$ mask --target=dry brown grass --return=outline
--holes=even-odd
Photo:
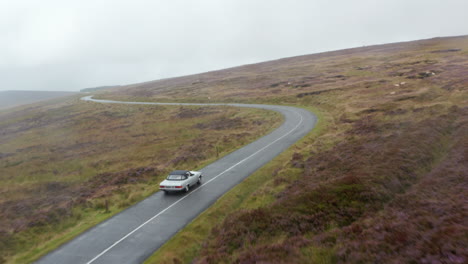
[[[0,139],[1,148],[0,159],[0,254],[4,260],[12,260],[22,253],[26,253],[42,245],[50,239],[57,239],[67,235],[67,231],[91,218],[103,218],[123,209],[156,191],[158,184],[170,170],[184,168],[196,169],[224,154],[233,150],[267,132],[281,121],[279,114],[251,109],[240,109],[229,107],[189,107],[108,105],[81,101],[77,97],[63,102],[47,103],[0,112]]]
[[[222,225],[214,229],[207,240],[201,253],[200,263],[255,263],[261,261],[271,261],[283,263],[299,262],[301,255],[300,247],[328,247],[336,249],[338,259],[343,263],[401,261],[466,260],[466,225],[467,216],[464,210],[466,199],[466,146],[468,139],[463,133],[467,128],[467,110],[453,109],[449,115],[445,114],[409,124],[395,132],[395,126],[402,126],[398,123],[373,121],[367,117],[356,121],[343,141],[327,151],[322,151],[317,155],[305,156],[295,155],[289,166],[304,168],[301,176],[277,195],[276,201],[270,205],[252,210],[242,210],[229,216]],[[276,175],[275,181],[282,182],[292,175]],[[447,172],[451,170],[450,177],[445,176]]]
[[[122,88],[104,96],[119,98],[137,98],[144,94],[156,100],[177,96],[182,100],[207,101],[211,100],[290,104],[307,107],[312,106],[323,113],[327,126],[318,138],[314,135],[296,147],[288,163],[277,162],[270,181],[258,185],[258,191],[246,195],[215,228],[203,235],[196,233],[198,246],[190,244],[192,255],[179,254],[178,249],[167,244],[157,256],[184,256],[183,262],[210,263],[264,263],[358,262],[465,263],[468,259],[468,239],[466,206],[468,194],[466,160],[467,136],[468,37],[454,37],[369,47],[291,58],[197,75],[145,83]],[[200,225],[218,210],[226,215],[224,209],[219,208],[195,221],[193,225]],[[152,259],[153,262],[176,263],[182,259]],[[191,237],[183,231],[171,243],[179,243],[178,237]],[[225,199],[234,199],[228,194]]]
[[[181,231],[162,251],[157,256],[169,256],[152,261],[159,263],[195,262],[200,263],[267,263],[356,262],[465,263],[468,259],[466,199],[468,195],[466,159],[467,136],[468,37],[454,37],[368,47],[290,58],[202,74],[156,81],[122,87],[100,94],[105,98],[148,101],[245,102],[287,104],[315,108],[321,112],[325,124],[320,132],[307,137],[291,151],[291,156],[274,162],[264,182],[252,179],[257,189],[234,190],[220,201],[223,207],[216,207],[200,217],[188,231]],[[213,133],[231,131],[221,115],[192,125],[195,129],[210,129]],[[181,109],[169,116],[183,119],[192,117],[207,118],[213,110],[207,109],[197,113],[189,109]],[[199,159],[191,155],[192,149],[188,147],[175,154],[179,158],[167,160],[165,164],[181,164]],[[11,166],[20,166],[8,150],[2,153]],[[112,172],[120,173],[125,168],[147,167],[129,162]],[[154,139],[145,130],[133,133],[134,138]],[[231,118],[230,124],[234,125],[245,120],[243,116]],[[21,149],[27,153],[40,148],[25,145]],[[54,114],[56,122],[68,122],[59,113]],[[20,132],[29,130],[27,122],[16,128]],[[214,219],[219,223],[213,229],[206,219]],[[21,124],[21,118],[13,114],[10,120]],[[124,131],[135,124],[119,124]],[[184,243],[184,247],[175,247],[170,244]],[[121,162],[117,160],[112,166],[120,167]],[[113,119],[116,111],[107,111]],[[192,242],[185,237],[197,237]],[[182,140],[191,135],[181,135]],[[123,181],[131,179],[124,176]]]

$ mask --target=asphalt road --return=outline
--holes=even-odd
[[[211,205],[225,193],[311,131],[316,124],[316,117],[310,112],[303,109],[285,106],[245,104],[209,104],[213,105],[226,105],[230,106],[258,108],[276,111],[284,115],[285,121],[281,126],[269,134],[241,148],[205,167],[201,170],[204,176],[202,185],[192,188],[188,193],[172,194],[166,195],[162,192],[157,192],[146,199],[92,228],[40,259],[37,263],[107,263],[111,264],[120,263],[141,263],[181,229]],[[81,99],[90,102],[147,105],[206,105],[200,104],[159,103],[139,102],[122,102],[106,100],[96,100],[88,96]]]

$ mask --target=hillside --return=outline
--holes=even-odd
[[[468,156],[468,35],[365,47],[301,56],[205,73],[98,90],[96,98],[143,101],[233,102],[282,104],[306,108],[320,116],[318,127],[312,133],[233,189],[179,233],[149,259],[148,263],[355,263],[466,263],[468,259]],[[83,102],[74,96],[0,111],[0,222],[0,263],[29,263],[90,227],[157,191],[156,185],[169,170],[182,167],[196,169],[268,132],[282,121],[277,114],[258,110],[223,107],[189,107],[102,105]]]
[[[114,88],[121,87],[118,85],[113,85],[109,86],[105,86],[95,87],[81,89],[80,92],[84,93],[88,93],[100,91],[106,90]]]
[[[185,168],[197,169],[254,140],[277,126],[283,120],[279,114],[269,111],[228,107],[151,106],[107,105],[82,101],[79,95],[0,111],[0,263],[31,263],[39,257],[89,228],[158,191],[159,184],[171,170]]]
[[[149,263],[311,263],[319,262],[328,263],[466,263],[468,259],[468,162],[467,158],[468,142],[468,36],[461,36],[366,47],[295,57],[201,74],[125,86],[99,95],[103,98],[152,101],[247,102],[295,105],[311,109],[321,117],[318,129],[269,165],[227,194],[218,203],[180,232],[150,259]]]
[[[294,57],[200,74],[154,81],[120,87],[105,95],[114,98],[140,98],[144,100],[179,99],[189,99],[193,101],[278,101],[278,98],[287,99],[289,103],[296,101],[289,98],[301,97],[310,92],[322,92],[338,88],[343,89],[350,88],[354,85],[361,84],[369,85],[385,81],[386,86],[393,87],[392,81],[400,81],[413,80],[412,84],[424,78],[424,73],[429,70],[446,74],[431,79],[432,82],[436,81],[444,87],[454,89],[463,87],[467,80],[465,62],[462,58],[466,55],[467,36],[462,37],[438,38],[428,40],[399,43],[358,48]],[[448,80],[452,76],[457,76],[456,80]]]
[[[52,99],[59,98],[76,94],[76,92],[49,91],[0,91],[0,110],[17,106],[29,104],[47,100]]]

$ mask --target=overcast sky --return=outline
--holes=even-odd
[[[468,34],[467,0],[249,0],[82,0],[78,1],[64,0],[0,0],[0,90],[51,90],[76,91],[82,88],[119,84],[127,84],[208,71],[286,57],[360,46],[443,36],[463,35]]]

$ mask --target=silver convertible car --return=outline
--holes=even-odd
[[[196,184],[200,184],[202,177],[202,173],[198,171],[177,170],[170,173],[166,179],[160,183],[160,190],[162,190],[166,193],[169,191],[183,191],[188,192],[191,186],[193,186]]]

